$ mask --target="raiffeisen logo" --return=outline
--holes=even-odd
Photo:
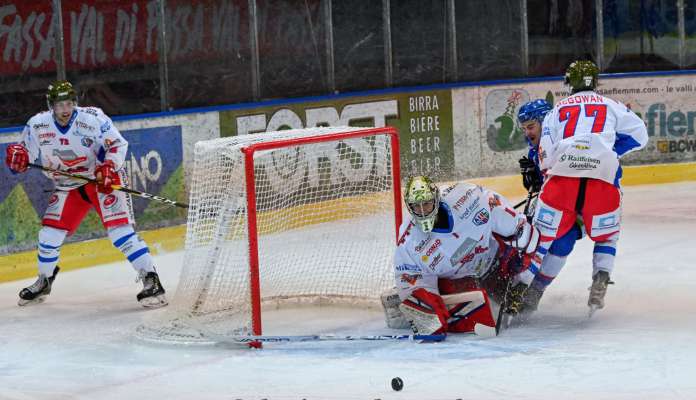
[[[640,112],[635,113],[644,120],[646,124],[649,137],[667,137],[671,136],[674,137],[683,138],[687,135],[694,135],[696,132],[695,127],[696,111],[685,111],[677,110],[668,112],[666,105],[663,103],[653,103],[648,106],[644,114]]]

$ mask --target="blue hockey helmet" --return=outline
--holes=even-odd
[[[518,122],[523,123],[532,120],[536,120],[541,124],[543,120],[546,115],[553,107],[546,101],[542,99],[538,99],[526,103],[520,107],[518,114]]]

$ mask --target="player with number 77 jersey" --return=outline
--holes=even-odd
[[[540,253],[543,256],[553,240],[564,235],[574,224],[577,216],[581,216],[589,237],[595,242],[593,257],[593,282],[588,303],[592,310],[604,307],[604,297],[613,266],[619,232],[621,195],[619,181],[622,175],[619,158],[629,153],[644,148],[648,141],[647,129],[644,122],[624,104],[601,95],[595,91],[598,79],[598,68],[592,61],[575,61],[568,67],[564,82],[570,87],[571,95],[559,101],[544,119],[539,148],[540,170],[549,177],[542,188],[535,214],[534,221],[541,234]]]

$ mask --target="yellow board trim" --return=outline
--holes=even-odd
[[[109,239],[105,238],[65,244],[61,249],[60,262],[61,271],[66,271],[125,260],[123,254],[112,245]],[[29,278],[37,275],[37,251],[29,251],[11,254],[0,257],[0,282],[10,281]],[[144,239],[153,255],[165,251],[173,251],[183,249],[186,225],[178,225],[178,226],[163,228],[151,231],[143,231],[139,232],[140,237]]]
[[[62,247],[60,265],[62,271],[66,271],[120,261],[124,259],[122,254],[114,248],[107,238],[66,244]],[[622,186],[669,183],[683,181],[696,181],[696,163],[672,163],[624,167]],[[0,282],[4,282],[34,277],[37,273],[37,255],[35,250],[0,256]],[[140,235],[148,245],[153,255],[164,251],[175,251],[184,248],[186,224],[149,231],[140,231]],[[503,195],[511,200],[520,199],[526,195],[519,175],[479,178],[466,180],[486,187]],[[346,211],[346,200],[331,200],[338,205],[333,211],[326,214],[323,218],[340,219],[347,216],[338,210]],[[380,195],[356,206],[356,198],[351,199],[350,210],[364,210],[373,201],[377,201]],[[316,223],[321,221],[310,221]]]

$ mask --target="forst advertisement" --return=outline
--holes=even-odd
[[[347,97],[313,102],[287,104],[220,112],[220,128],[221,136],[227,136],[320,126],[367,126],[381,127],[389,125],[399,130],[402,176],[425,174],[437,176],[450,176],[454,167],[451,90],[436,90],[378,96]]]

